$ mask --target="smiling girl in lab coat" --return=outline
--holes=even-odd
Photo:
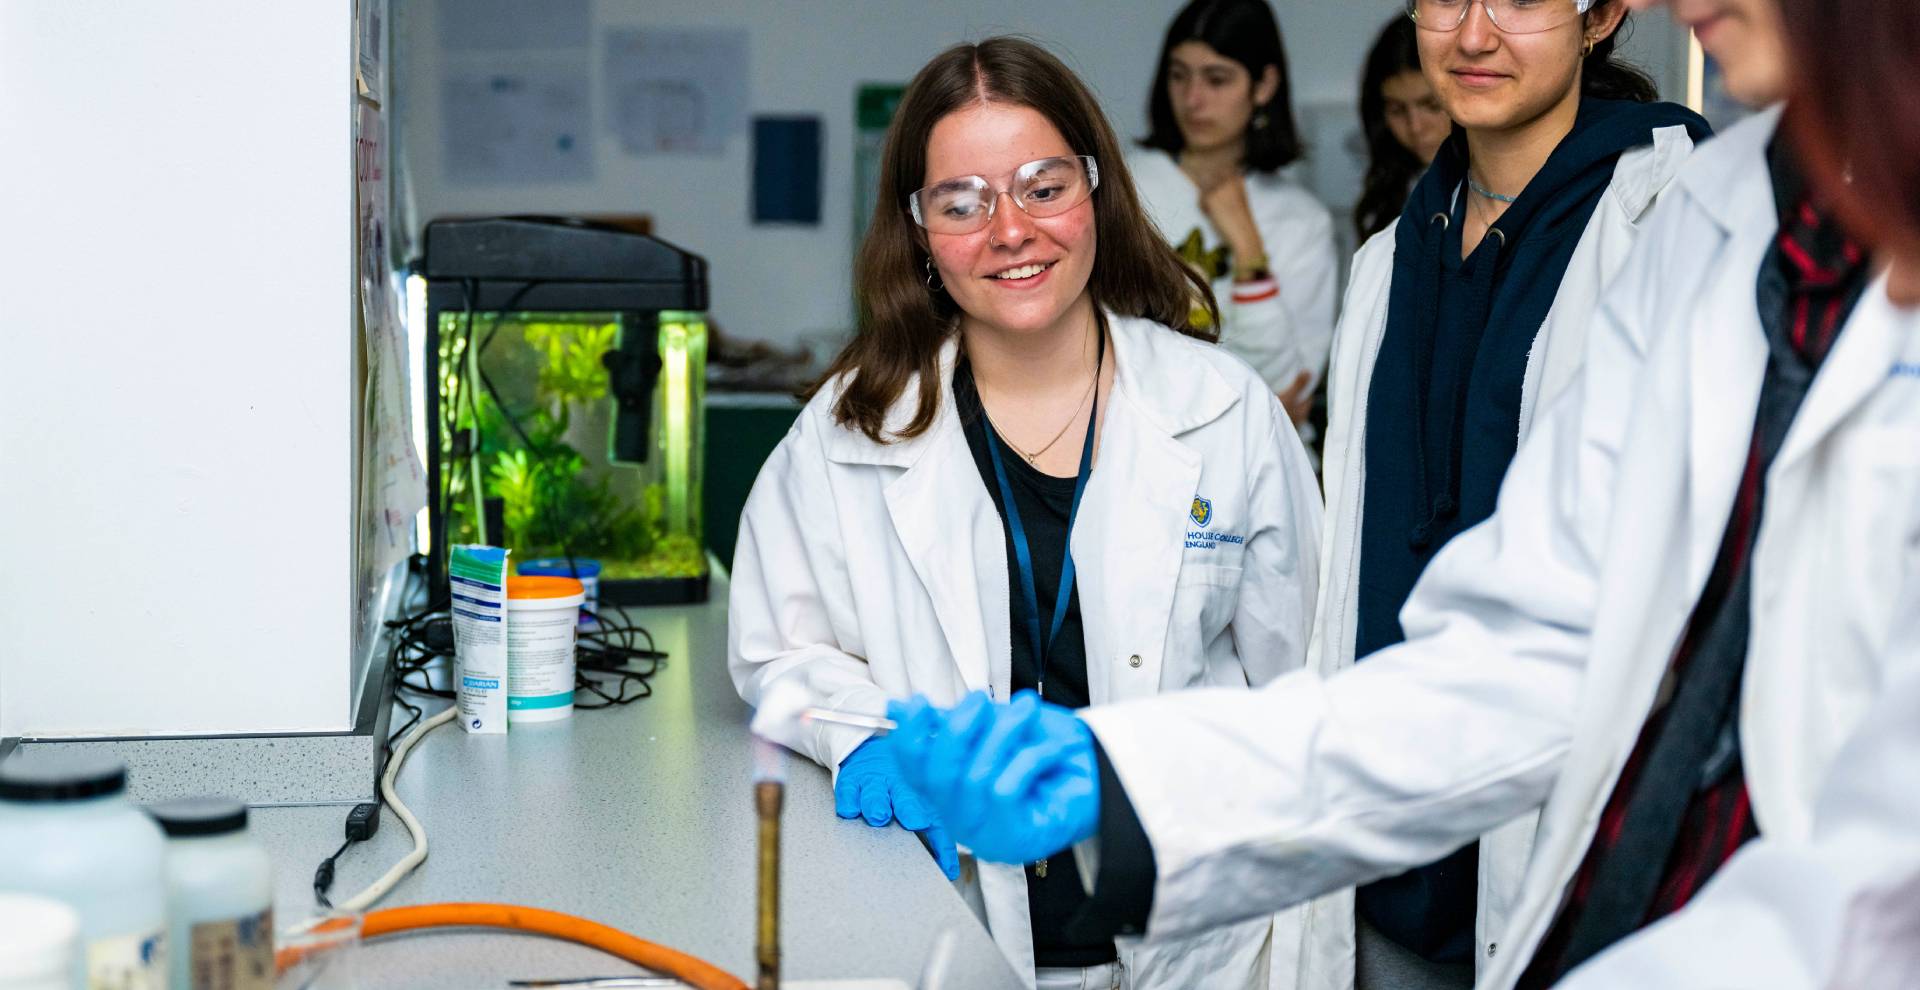
[[[1142,210],[1114,135],[1087,89],[1051,55],[1023,40],[993,39],[942,52],[909,85],[888,136],[876,212],[857,264],[858,331],[759,476],[743,515],[732,580],[728,663],[743,698],[755,704],[777,685],[799,685],[815,705],[872,712],[916,692],[951,704],[973,689],[1004,698],[1022,688],[1075,708],[1202,685],[1249,687],[1303,665],[1315,584],[1320,501],[1306,455],[1273,392],[1244,364],[1188,325],[1190,302],[1210,292],[1159,237]],[[1118,948],[1111,939],[1077,940],[1068,923],[1086,900],[1072,856],[1019,866],[977,864],[965,886],[1014,968],[1043,987],[1267,987],[1270,959],[1285,959],[1284,987],[1300,957],[1306,907],[1187,939]],[[790,726],[780,741],[833,770],[838,814],[918,830],[950,878],[961,874],[952,841],[865,731],[814,723]]]

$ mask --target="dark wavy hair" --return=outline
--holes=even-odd
[[[1288,64],[1279,24],[1266,0],[1193,0],[1176,16],[1166,33],[1148,102],[1150,133],[1138,143],[1176,156],[1184,147],[1184,139],[1177,125],[1168,91],[1169,60],[1172,49],[1188,41],[1199,41],[1245,67],[1256,85],[1268,66],[1276,67],[1279,83],[1273,98],[1256,108],[1256,115],[1265,113],[1267,126],[1249,128],[1246,139],[1246,169],[1268,173],[1299,160],[1305,151],[1292,107]]]
[[[1873,249],[1909,249],[1920,244],[1920,89],[1920,2],[1907,0],[1783,0],[1783,13],[1794,69],[1785,124],[1821,192],[1831,198],[1843,226]]]
[[[1595,45],[1592,51],[1584,57],[1582,69],[1582,95],[1589,97],[1647,103],[1657,101],[1659,97],[1657,85],[1645,72],[1615,56],[1619,44],[1631,34],[1632,16],[1626,13],[1615,30]],[[1598,0],[1585,16],[1592,17],[1594,13],[1621,0]]]
[[[1394,136],[1386,118],[1383,83],[1405,71],[1421,71],[1416,31],[1412,18],[1398,14],[1385,25],[1366,58],[1360,83],[1359,112],[1368,152],[1368,165],[1360,197],[1354,209],[1353,222],[1361,242],[1384,229],[1398,217],[1406,202],[1409,186],[1426,166]]]
[[[936,123],[958,110],[984,104],[1028,107],[1040,113],[1062,136],[1074,155],[1094,156],[1100,179],[1091,197],[1097,239],[1088,288],[1095,306],[1124,316],[1141,317],[1211,343],[1216,332],[1189,326],[1189,315],[1197,298],[1218,326],[1218,311],[1208,281],[1174,254],[1144,211],[1115,134],[1087,87],[1055,57],[1030,41],[999,37],[956,45],[935,56],[908,84],[890,126],[882,154],[875,211],[857,257],[854,283],[857,312],[856,334],[805,397],[844,375],[847,382],[831,410],[839,425],[854,427],[878,444],[919,436],[933,424],[943,386],[938,361],[942,344],[955,331],[960,312],[948,293],[928,290],[924,274],[930,256],[909,211],[908,196],[924,185],[929,139]],[[882,436],[887,413],[917,375],[918,406],[914,417],[891,437]]]

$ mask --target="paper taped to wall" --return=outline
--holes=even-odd
[[[573,64],[549,65],[527,64],[503,69],[449,71],[442,80],[443,172],[449,182],[459,184],[578,181],[593,178],[590,136],[589,81],[586,68]]]
[[[609,125],[628,154],[687,153],[712,156],[721,154],[728,139],[744,131],[747,99],[748,41],[746,29],[640,29],[615,31],[608,34],[603,92],[607,93]]]

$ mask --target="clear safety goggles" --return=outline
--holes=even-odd
[[[1587,12],[1594,5],[1594,0],[1405,0],[1406,9],[1418,28],[1439,32],[1452,32],[1465,22],[1471,7],[1479,5],[1497,29],[1506,34],[1532,34],[1551,30]]]
[[[907,200],[914,221],[933,234],[964,234],[980,230],[990,223],[1001,193],[1006,193],[1030,217],[1043,218],[1059,215],[1084,202],[1098,185],[1098,170],[1093,156],[1072,156],[1041,159],[1016,168],[1010,185],[998,189],[983,176],[969,175],[945,179],[912,193]]]

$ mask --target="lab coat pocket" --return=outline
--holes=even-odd
[[[1239,565],[1187,565],[1182,567],[1178,575],[1161,679],[1162,691],[1203,684],[1209,646],[1225,633],[1237,606],[1243,570]]]
[[[1833,646],[1846,643],[1848,655],[1871,656],[1881,653],[1893,625],[1895,603],[1902,598],[1895,590],[1905,586],[1920,553],[1920,479],[1920,447],[1910,429],[1878,425],[1852,429],[1834,445],[1832,483],[1825,493],[1832,531],[1811,548],[1817,562],[1815,572],[1831,606],[1815,611],[1814,625],[1831,625],[1816,632],[1811,642]]]

